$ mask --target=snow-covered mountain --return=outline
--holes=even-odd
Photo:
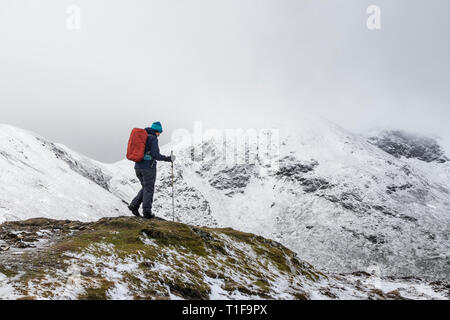
[[[407,154],[392,153],[385,147],[390,138],[400,144],[397,132],[383,132],[377,138],[353,134],[329,122],[308,118],[289,128],[280,126],[280,140],[279,169],[273,170],[260,163],[226,166],[222,145],[212,140],[200,144],[204,157],[203,161],[192,161],[192,148],[169,144],[162,149],[167,155],[172,148],[179,157],[176,166],[176,210],[178,219],[191,224],[214,226],[229,226],[236,229],[261,235],[278,241],[297,252],[301,258],[324,270],[335,272],[369,270],[377,270],[381,275],[416,276],[434,279],[449,279],[450,241],[450,163],[438,145],[428,140],[405,135],[401,143]],[[160,169],[160,182],[155,204],[156,212],[167,218],[171,217],[170,171],[161,164]]]
[[[40,216],[58,219],[76,219],[84,221],[93,220],[102,217],[128,214],[128,210],[122,200],[115,196],[108,190],[113,175],[106,166],[82,156],[61,145],[50,142],[39,136],[8,125],[0,125],[0,223],[9,220],[18,220]]]
[[[162,147],[162,153],[169,154],[172,149],[178,157],[175,167],[175,191],[176,219],[187,224],[212,227],[228,227],[274,239],[296,252],[302,260],[310,262],[321,270],[336,273],[374,270],[381,276],[415,276],[420,278],[447,280],[450,276],[449,268],[450,194],[450,163],[438,145],[430,147],[424,159],[413,149],[421,143],[426,147],[429,143],[387,132],[368,137],[354,134],[326,121],[304,118],[291,125],[277,125],[272,120],[272,126],[280,129],[279,168],[269,167],[263,162],[229,165],[224,160],[223,144],[211,139],[202,141],[193,147],[202,149],[203,159],[192,159],[192,146],[178,143],[172,143]],[[2,179],[0,198],[0,221],[21,219],[40,216],[84,220],[94,220],[106,216],[129,214],[122,200],[129,202],[140,187],[131,164],[127,160],[108,165],[97,162],[76,153],[61,145],[51,143],[36,135],[8,126],[0,126],[0,170]],[[153,211],[160,217],[172,220],[170,164],[160,163]],[[401,143],[406,152],[389,152],[398,149],[393,143]]]

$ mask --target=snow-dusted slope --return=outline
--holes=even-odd
[[[392,299],[449,299],[445,284],[433,283],[427,284],[415,279],[390,280],[364,273],[355,274],[343,277],[326,275],[298,258],[295,253],[272,240],[230,229],[202,228],[159,220],[144,220],[134,217],[102,218],[96,222],[84,223],[67,220],[54,220],[39,218],[0,224],[0,299],[178,299]]]
[[[100,164],[75,153],[63,146],[52,143],[39,136],[8,125],[0,125],[0,223],[7,220],[17,220],[44,216],[50,218],[88,220],[93,220],[107,216],[129,214],[128,210],[122,201],[107,190],[111,178]]]
[[[170,144],[162,148],[163,153],[169,154],[172,148],[179,157],[176,166],[176,206],[177,218],[182,222],[211,226],[228,226],[240,230],[255,233],[278,241],[294,250],[304,259],[323,269],[334,272],[365,270],[379,270],[380,275],[411,276],[444,279],[450,278],[449,266],[450,190],[450,162],[426,162],[416,159],[397,158],[368,141],[366,137],[353,134],[331,123],[308,118],[289,128],[280,126],[280,161],[278,170],[272,170],[259,163],[227,166],[223,160],[222,145],[203,140],[203,153],[206,157],[201,161],[192,161],[190,148]],[[170,171],[168,165],[160,164],[155,206],[156,214],[171,219],[171,208]]]

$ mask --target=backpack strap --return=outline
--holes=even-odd
[[[144,159],[142,160],[151,161],[152,159],[152,157],[150,153],[150,150],[148,150],[148,151],[144,153]],[[147,139],[151,139],[150,138],[150,134],[148,134],[148,138]],[[147,141],[148,144],[148,140]]]

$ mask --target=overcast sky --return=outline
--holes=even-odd
[[[181,128],[192,129],[193,120],[202,120],[205,127],[256,127],[266,123],[260,119],[281,115],[293,118],[301,112],[319,114],[353,131],[387,126],[437,134],[450,141],[450,18],[450,0],[187,0],[27,0],[0,0],[0,122],[28,129],[101,161],[111,162],[123,159],[130,128],[147,126],[158,119],[166,130],[162,142],[167,141],[173,129]],[[367,8],[371,3],[381,7],[381,30],[371,31],[366,28]],[[81,7],[81,30],[70,30],[66,28],[67,8],[71,3]]]

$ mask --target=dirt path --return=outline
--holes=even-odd
[[[31,260],[39,259],[42,253],[46,252],[46,249],[59,240],[64,237],[85,229],[87,223],[66,220],[62,221],[39,218],[23,221],[6,222],[0,225],[0,270],[13,272],[16,273],[29,271],[31,267],[35,263],[30,263]]]

